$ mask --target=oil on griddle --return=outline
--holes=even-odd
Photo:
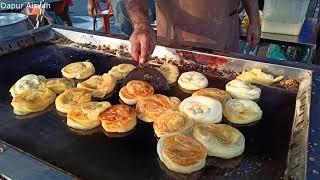
[[[242,156],[229,160],[225,160],[209,157],[205,168],[198,172],[186,176],[170,171],[159,162],[156,151],[156,141],[151,124],[139,122],[134,132],[123,138],[109,138],[102,131],[89,135],[79,135],[71,131],[65,124],[65,117],[59,115],[53,107],[40,115],[24,119],[18,119],[13,113],[10,105],[11,99],[9,92],[10,86],[23,75],[31,73],[44,75],[48,78],[61,76],[60,70],[69,63],[82,60],[90,60],[96,68],[96,74],[102,74],[108,71],[111,67],[121,63],[129,63],[133,62],[92,51],[51,44],[42,44],[13,53],[1,57],[0,73],[1,71],[0,81],[0,139],[67,171],[83,179],[212,179],[216,178],[223,179],[278,179],[283,177],[286,166],[289,139],[294,113],[296,93],[275,87],[261,86],[262,90],[261,98],[258,104],[264,112],[263,118],[256,124],[252,126],[237,127],[244,135],[246,139],[246,149]],[[209,86],[224,89],[225,84],[231,79],[224,77],[220,77],[208,71],[204,71],[209,80]],[[179,89],[177,85],[172,85],[170,91],[160,92],[170,96],[176,96],[183,99],[190,95]],[[117,90],[108,100],[113,104],[119,103],[118,92],[120,85],[119,83]],[[193,67],[182,67],[181,73]]]

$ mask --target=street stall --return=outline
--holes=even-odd
[[[18,108],[18,95],[10,95],[10,88],[16,90],[15,82],[27,74],[43,75],[48,81],[52,78],[61,78],[68,64],[81,61],[92,64],[96,75],[105,74],[114,67],[124,63],[137,65],[130,55],[130,42],[121,36],[101,34],[102,33],[57,26],[46,26],[1,40],[0,47],[0,140],[0,173],[2,179],[73,179],[77,178],[86,179],[210,179],[214,178],[227,179],[319,179],[320,155],[320,132],[319,115],[320,67],[309,64],[303,64],[286,61],[275,61],[237,54],[221,52],[201,53],[191,49],[185,50],[157,45],[148,64],[153,67],[160,67],[168,63],[176,66],[181,74],[178,81],[170,85],[162,83],[160,75],[148,70],[137,76],[132,75],[130,80],[138,79],[148,81],[155,89],[155,93],[167,97],[175,96],[171,103],[181,103],[179,107],[189,113],[187,106],[195,102],[187,103],[192,93],[182,88],[181,78],[185,72],[196,71],[203,74],[206,78],[200,78],[202,83],[207,78],[207,87],[225,90],[227,84],[227,91],[236,99],[228,100],[223,107],[215,100],[209,103],[215,104],[214,112],[220,111],[221,118],[213,113],[206,118],[217,117],[215,121],[237,130],[242,140],[240,153],[223,158],[219,155],[214,155],[200,151],[204,146],[184,136],[172,135],[183,139],[182,144],[188,142],[180,152],[197,153],[205,153],[197,155],[184,156],[184,158],[201,158],[201,169],[187,173],[175,172],[164,160],[161,149],[169,136],[160,137],[160,129],[150,122],[151,112],[159,112],[154,110],[154,100],[145,106],[137,105],[137,113],[141,113],[134,127],[126,133],[110,133],[104,118],[101,125],[86,131],[70,127],[69,117],[58,106],[59,94],[54,104],[50,99],[56,95],[41,98],[41,103],[47,103],[47,108],[31,113],[29,108],[31,100],[27,98],[26,103]],[[251,102],[260,108],[258,117],[246,123],[235,122],[229,113],[233,112],[227,104],[237,100],[238,93],[230,90],[230,81],[247,77],[245,73],[249,73],[254,69],[267,76],[278,77],[270,80],[253,78],[254,89],[261,89],[261,97]],[[123,80],[116,80],[114,89],[111,94],[99,98],[95,97],[93,101],[107,101],[114,105],[127,104],[128,100],[119,90],[127,87]],[[218,142],[231,143],[228,135],[218,135]],[[192,144],[199,148],[189,149],[188,143]],[[202,132],[201,127],[196,125],[199,130],[192,135]],[[172,158],[183,156],[177,152]],[[196,112],[203,113],[201,106]],[[83,81],[75,80],[79,84],[83,85]],[[197,95],[193,94],[191,99],[196,99]],[[40,104],[35,100],[32,104]]]

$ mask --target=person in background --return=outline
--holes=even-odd
[[[157,32],[157,37],[151,26],[148,16],[148,11],[147,0],[126,0],[125,3],[128,14],[134,30],[130,37],[131,47],[131,51],[133,58],[143,64],[150,56],[154,50],[157,39],[165,44],[179,46],[189,46],[210,49],[214,49],[232,51],[239,51],[239,46],[240,30],[238,12],[240,0],[179,0],[156,0]],[[260,33],[261,35],[258,7],[258,0],[241,0],[249,17],[250,23],[247,32],[247,39],[251,47],[254,48],[260,40]]]
[[[72,22],[70,17],[69,14],[69,7],[72,6],[72,0],[63,0],[59,1],[50,3],[50,9],[46,9],[44,15],[49,25],[50,24],[56,24],[68,26],[72,26]]]
[[[129,36],[132,34],[133,30],[128,14],[125,7],[125,1],[127,0],[110,0],[111,5],[113,10],[115,21],[118,28],[124,33]],[[152,22],[156,20],[155,8],[155,4],[154,0],[148,0],[148,13],[150,21]],[[96,11],[96,7],[95,0],[87,0],[87,3],[88,15],[93,16],[94,16]]]

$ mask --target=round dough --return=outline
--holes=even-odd
[[[198,72],[194,71],[192,71],[188,72],[182,73],[180,77],[179,78],[178,83],[183,89],[190,90],[198,90],[204,88],[206,88],[208,85],[208,79],[202,74]]]
[[[229,100],[233,98],[226,92],[226,91],[215,88],[203,88],[205,89],[201,89],[193,93],[192,96],[204,96],[212,98],[217,100],[223,105]]]
[[[50,78],[43,82],[41,86],[43,88],[48,88],[57,94],[61,94],[62,93],[67,89],[75,87],[75,85],[73,81],[66,78]]]
[[[90,62],[85,61],[83,62],[78,62],[72,63],[64,67],[61,71],[63,76],[70,79],[78,79],[83,80],[81,79],[86,79],[95,73],[95,69],[92,63]]]
[[[282,80],[283,80],[284,77],[282,76],[280,76],[276,78],[270,74],[263,73],[261,69],[252,69],[252,70],[245,72],[241,72],[243,73],[235,78],[241,80],[251,83],[254,83],[267,85],[271,85]]]
[[[213,156],[228,159],[241,155],[244,151],[245,147],[245,139],[243,135],[240,131],[236,129],[231,126],[224,124],[197,124],[194,129],[193,132],[193,136],[199,141],[207,148],[208,156]]]
[[[179,71],[178,67],[172,64],[164,64],[159,68],[158,69],[164,76],[167,80],[169,84],[172,84],[176,82],[179,76]]]
[[[256,102],[249,100],[242,100],[232,99],[228,101],[227,102],[224,111],[224,116],[231,122],[237,124],[245,124],[252,123],[252,122],[260,120],[262,117],[263,112],[262,111]]]
[[[256,100],[260,98],[261,90],[261,89],[247,82],[240,80],[236,80],[238,79],[234,80],[233,80],[226,84],[226,91],[234,98],[239,99]]]
[[[72,128],[76,129],[85,130],[89,130],[98,127],[101,123],[101,122],[98,117],[100,116],[98,115],[112,105],[108,102],[87,102],[89,103],[84,103],[74,109],[71,110],[67,115],[67,125]]]
[[[96,75],[92,76],[88,79],[82,82],[77,84],[77,87],[85,89],[91,92],[93,97],[102,98],[113,91],[116,85],[116,81],[112,76],[108,74],[104,74],[103,76]]]
[[[41,75],[29,74],[27,75],[26,75],[21,78],[10,88],[10,92],[13,98],[14,97],[22,93],[29,90],[38,89],[42,83],[43,82],[47,79],[43,76]]]
[[[136,117],[136,113],[134,109],[126,105],[124,105],[118,104],[120,105],[116,105],[112,106],[106,110],[104,112],[100,113],[99,118],[102,122],[102,126],[106,132],[114,132],[121,133],[128,132],[133,129],[136,125],[137,122]]]
[[[192,96],[183,100],[180,105],[179,108],[180,111],[185,113],[192,119],[196,122],[199,123],[217,123],[221,122],[222,118],[222,107],[221,103],[217,100],[208,97],[202,96]]]
[[[155,94],[154,93],[154,89],[152,85],[144,81],[137,80],[133,80],[129,82],[128,81],[127,85],[121,88],[119,94],[121,100],[125,103],[129,105],[135,105],[138,101],[140,99],[147,96]]]
[[[195,123],[185,114],[178,111],[168,110],[164,112],[155,120],[155,121],[153,125],[154,131],[158,138],[159,137],[168,136],[182,133],[186,133],[190,132],[193,128]]]
[[[83,103],[90,102],[92,97],[90,93],[87,90],[79,88],[72,88],[66,90],[56,98],[55,102],[56,108],[59,112],[67,113],[71,111],[72,109],[76,109],[79,105]]]
[[[201,169],[205,166],[207,151],[205,147],[199,142],[195,140],[190,137],[183,135],[176,135],[172,136],[166,136],[159,139],[157,146],[157,152],[160,160],[165,164],[167,168],[173,171],[180,173],[191,173],[197,171]]]
[[[55,93],[49,89],[47,88],[43,88],[45,89],[34,89],[26,91],[20,94],[15,96],[12,101],[11,104],[14,108],[14,113],[17,115],[26,115],[34,112],[38,112],[43,110],[47,108],[49,105],[53,103],[56,97]]]
[[[108,75],[109,74],[115,78],[117,80],[121,80],[125,78],[133,69],[135,69],[136,66],[135,66],[131,64],[119,64],[119,65],[112,67],[112,69],[108,71]]]
[[[178,109],[178,105],[177,103],[166,96],[159,94],[156,94],[140,99],[136,105],[137,117],[143,121],[148,122],[154,122],[161,114],[167,110],[171,109],[172,110],[176,110]]]

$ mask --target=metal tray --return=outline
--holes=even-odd
[[[61,76],[60,71],[62,67],[71,62],[88,59],[95,65],[97,74],[105,73],[113,66],[120,63],[132,61],[88,49],[76,48],[69,44],[49,43],[42,43],[59,36],[66,37],[74,42],[95,45],[108,44],[112,50],[123,46],[129,49],[129,41],[116,37],[109,37],[78,30],[46,27],[40,30],[18,35],[14,38],[7,40],[0,45],[0,70],[1,74],[0,79],[0,139],[76,176],[85,179],[213,179],[217,178],[226,179],[277,179],[281,178],[290,179],[318,178],[319,162],[319,149],[316,144],[319,143],[319,125],[316,121],[319,116],[315,110],[319,105],[319,71],[318,67],[290,63],[272,64],[265,60],[258,62],[244,59],[251,59],[237,55],[227,55],[216,51],[214,55],[157,46],[153,56],[169,59],[180,62],[186,59],[190,61],[191,66],[182,66],[182,71],[194,67],[192,62],[203,58],[203,67],[220,70],[240,72],[242,70],[258,67],[276,75],[283,75],[287,78],[301,79],[298,92],[290,91],[276,87],[262,86],[262,96],[259,103],[264,112],[263,118],[257,125],[237,127],[246,136],[246,150],[242,156],[229,160],[224,160],[216,158],[207,158],[207,165],[203,170],[189,175],[174,173],[165,168],[156,155],[156,139],[151,125],[140,122],[132,133],[120,138],[113,134],[106,134],[99,128],[89,132],[78,131],[68,128],[65,123],[65,118],[56,112],[54,105],[42,112],[23,117],[14,116],[10,104],[11,98],[8,92],[11,85],[22,76],[29,73],[40,74],[48,78]],[[221,88],[230,80],[227,75],[217,76],[216,72],[206,71],[211,86]],[[189,95],[180,90],[177,86],[173,86],[172,91],[164,92],[164,94],[177,96],[183,99]],[[109,100],[114,104],[118,103],[117,90]],[[222,63],[215,63],[217,58],[223,59]]]

